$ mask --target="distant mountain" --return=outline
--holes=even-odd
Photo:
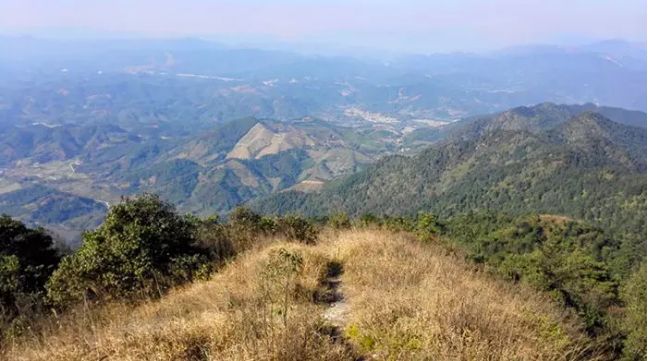
[[[197,126],[191,122],[165,127],[163,122],[146,120],[112,124],[105,119],[85,122],[20,124],[0,128],[0,194],[16,201],[0,204],[0,212],[6,212],[23,220],[53,227],[61,225],[70,229],[88,223],[63,220],[59,223],[48,223],[52,218],[31,219],[36,210],[35,201],[25,201],[15,195],[30,190],[35,185],[43,187],[37,193],[63,194],[92,200],[101,204],[117,202],[121,197],[146,192],[154,192],[177,205],[183,211],[201,214],[223,213],[253,199],[284,191],[316,192],[328,181],[349,175],[362,170],[386,155],[413,155],[433,144],[446,144],[451,139],[473,142],[492,133],[522,131],[529,132],[536,137],[557,127],[581,112],[591,110],[608,115],[621,123],[645,125],[645,114],[616,108],[598,107],[592,104],[574,106],[544,103],[533,107],[520,107],[488,116],[479,116],[452,123],[429,119],[400,120],[378,113],[357,109],[347,112],[354,120],[345,125],[309,117],[284,121],[247,117],[228,122]],[[624,164],[629,167],[641,160],[641,147],[629,134],[625,144],[600,145],[602,159],[613,157],[624,160]],[[625,128],[602,129],[610,134],[607,140],[622,137]],[[93,208],[91,213],[100,216],[104,208]],[[600,146],[583,143],[587,147]],[[596,129],[587,125],[586,130]]]
[[[523,130],[535,133],[555,127],[584,112],[592,112],[600,114],[617,123],[646,129],[647,125],[647,115],[643,112],[610,107],[600,106],[590,103],[578,105],[557,104],[547,102],[532,106],[521,106],[502,112],[485,116],[470,117],[457,122],[444,129],[444,133],[460,135],[465,138],[469,138],[481,135],[485,132],[496,130]]]
[[[488,117],[466,122],[445,140],[413,157],[388,157],[360,172],[330,183],[318,193],[283,192],[252,203],[256,209],[266,213],[286,213],[295,212],[318,215],[341,211],[356,215],[367,213],[395,215],[409,214],[424,210],[449,215],[469,211],[487,210],[517,214],[534,212],[565,215],[586,220],[616,232],[642,235],[645,231],[646,177],[646,130],[610,121],[600,114],[587,111],[571,117],[578,107],[543,104],[530,108],[518,108]]]
[[[303,184],[310,187],[338,176],[352,173],[374,161],[382,155],[397,152],[398,133],[387,139],[377,134],[362,135],[366,130],[348,128],[315,120],[305,120],[286,122],[245,118],[224,125],[197,137],[190,137],[178,142],[176,146],[129,170],[110,173],[115,183],[125,185],[122,191],[128,193],[147,191],[155,192],[179,205],[182,209],[200,213],[224,212],[252,198]]]
[[[346,122],[359,119],[353,116],[359,110],[401,120],[422,119],[451,121],[474,115],[500,111],[516,106],[548,101],[559,103],[594,103],[646,111],[646,55],[631,44],[610,42],[580,47],[533,46],[483,54],[467,54],[463,53],[396,56],[386,60],[367,57],[319,56],[258,49],[236,49],[197,39],[155,40],[50,41],[41,39],[0,37],[0,124],[30,124],[36,122],[52,124],[106,121],[126,129],[157,125],[161,133],[175,133],[208,129],[216,124],[248,116],[285,120],[311,116],[330,121]]]
[[[73,244],[79,241],[79,230],[88,229],[93,229],[102,222],[107,208],[107,204],[85,197],[81,197],[76,195],[40,185],[25,185],[22,189],[0,194],[0,214],[10,214],[23,220],[29,224],[46,227],[58,236]]]
[[[101,219],[105,210],[103,204],[117,202],[121,197],[147,192],[154,192],[177,205],[182,211],[205,214],[226,212],[250,199],[286,189],[316,190],[320,188],[324,181],[356,172],[385,155],[406,152],[411,154],[432,142],[422,139],[411,141],[407,137],[413,130],[430,128],[430,124],[400,122],[374,125],[369,122],[351,127],[309,118],[284,121],[248,117],[213,126],[202,132],[187,126],[187,133],[160,132],[160,127],[136,127],[129,129],[101,122],[74,124],[21,124],[0,129],[0,210],[31,224],[47,226],[67,235],[76,232],[75,239],[85,227],[92,227],[95,223],[76,220],[69,212],[85,210],[90,220]],[[40,214],[47,208],[61,210],[60,218]],[[88,206],[87,201],[98,203],[100,207]]]
[[[131,138],[137,137],[116,126],[104,124],[100,125],[79,126],[71,125],[51,125],[40,123],[36,123],[30,126],[16,126],[0,128],[0,155],[0,166],[7,165],[17,160],[27,158],[41,163],[72,158],[82,152],[97,149],[110,143],[124,142]]]

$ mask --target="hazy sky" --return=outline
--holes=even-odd
[[[206,0],[0,0],[0,32],[15,34],[65,34],[69,36],[108,33],[114,35],[165,37],[192,36],[205,36],[246,41],[264,39],[298,43],[311,42],[336,43],[345,46],[365,46],[371,48],[423,51],[478,50],[533,43],[565,43],[617,38],[635,41],[646,41],[646,0],[640,0],[412,0],[389,1],[381,0],[263,0],[212,1]]]

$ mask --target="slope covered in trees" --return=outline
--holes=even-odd
[[[286,213],[295,212],[312,215],[343,211],[355,216],[367,213],[391,215],[411,214],[424,210],[447,216],[470,211],[492,211],[513,214],[538,213],[560,214],[585,220],[623,238],[643,240],[645,225],[646,179],[646,139],[645,130],[613,122],[597,113],[585,112],[570,118],[556,106],[544,110],[543,105],[533,108],[518,108],[491,117],[468,122],[446,140],[412,157],[393,156],[385,158],[366,170],[328,184],[319,194],[283,192],[254,203],[255,208],[265,213]]]

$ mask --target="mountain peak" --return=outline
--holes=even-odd
[[[535,133],[544,130],[552,128],[566,121],[569,117],[573,115],[573,111],[567,106],[547,102],[531,106],[521,106],[499,113],[492,118],[486,121],[485,129],[489,132],[500,130],[525,131],[529,131]]]
[[[574,138],[574,137],[591,139],[602,138],[609,139],[613,137],[619,125],[600,114],[592,111],[585,111],[571,118],[561,127],[560,131],[570,138]]]

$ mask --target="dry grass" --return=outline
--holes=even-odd
[[[419,244],[408,235],[360,231],[346,234],[343,241],[336,243],[337,255],[345,265],[343,282],[351,311],[345,333],[363,352],[377,359],[403,360],[555,360],[596,359],[592,350],[588,350],[586,338],[572,320],[549,300],[536,292],[501,281],[495,280],[484,272],[480,272],[456,257],[444,255],[445,249],[441,246]]]
[[[322,316],[325,306],[314,304],[313,297],[330,261],[339,261],[343,263],[342,288],[350,310],[344,332],[351,344],[368,358],[399,360],[563,360],[578,359],[583,350],[579,347],[582,337],[578,329],[546,299],[536,293],[493,280],[486,275],[472,271],[470,267],[454,257],[444,255],[441,248],[419,244],[406,236],[377,231],[347,231],[339,234],[329,234],[316,246],[279,242],[246,252],[208,281],[198,282],[170,293],[161,300],[137,306],[113,305],[89,313],[80,309],[45,327],[43,333],[4,349],[4,358],[13,360],[352,360],[356,357],[347,344],[334,341],[321,330],[326,329]]]
[[[243,254],[208,281],[200,282],[175,290],[159,301],[147,303],[134,308],[127,305],[113,305],[92,313],[80,311],[59,321],[61,326],[51,325],[38,342],[35,338],[8,351],[5,357],[12,360],[275,360],[347,360],[351,357],[342,346],[331,344],[329,337],[319,333],[321,306],[312,303],[312,295],[319,286],[319,278],[327,261],[315,248],[291,243],[276,243],[261,250],[252,250]],[[292,272],[283,268],[279,250],[302,257],[301,267]]]

